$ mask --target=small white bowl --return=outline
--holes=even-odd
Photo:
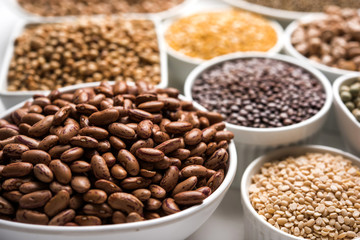
[[[248,189],[251,184],[251,179],[255,174],[259,173],[260,169],[264,163],[276,160],[280,160],[289,156],[299,156],[309,152],[316,153],[328,153],[336,155],[340,155],[352,161],[355,166],[360,166],[360,159],[353,155],[338,149],[319,145],[307,145],[303,146],[289,147],[279,149],[258,158],[249,165],[242,176],[241,185],[241,201],[244,212],[244,218],[246,219],[244,229],[247,229],[244,239],[255,239],[278,240],[303,240],[303,238],[297,237],[286,233],[276,228],[262,218],[252,206],[249,197],[249,193]]]
[[[132,223],[106,225],[98,226],[65,227],[63,226],[48,226],[27,224],[4,220],[0,220],[0,239],[25,240],[62,240],[66,238],[73,240],[96,240],[100,239],[113,240],[125,239],[138,240],[148,239],[169,240],[167,239],[181,240],[185,239],[197,230],[212,214],[221,202],[223,198],[233,182],[237,167],[237,155],[234,140],[229,145],[229,166],[225,177],[220,187],[200,204],[184,210],[178,213],[155,219]],[[73,92],[77,89],[88,87],[98,86],[98,82],[71,86],[59,89],[60,92]],[[0,119],[9,117],[12,112],[22,107],[25,102],[24,101],[0,114]],[[183,96],[179,97],[186,100]],[[32,99],[27,100],[32,102]]]
[[[341,134],[347,150],[357,155],[360,155],[360,124],[354,116],[341,100],[339,90],[342,85],[348,85],[352,83],[356,77],[360,77],[360,73],[355,74],[351,74],[340,77],[336,79],[333,85],[334,105],[336,117],[338,124],[338,128]]]
[[[196,67],[201,64],[207,61],[203,59],[188,56],[183,53],[176,50],[171,47],[167,42],[165,38],[165,35],[170,26],[179,19],[190,16],[197,13],[217,12],[221,12],[234,9],[226,5],[222,5],[213,5],[205,6],[201,8],[195,8],[175,18],[168,19],[164,21],[162,29],[163,31],[162,35],[164,39],[164,43],[168,54],[169,68],[174,79],[169,80],[172,81],[176,81],[176,83],[170,83],[179,88],[183,88],[184,83],[186,78],[191,71]],[[282,50],[283,46],[283,38],[284,32],[282,27],[278,22],[269,20],[269,23],[276,33],[277,37],[277,42],[272,48],[267,51],[269,53],[278,53]]]
[[[294,20],[302,17],[310,13],[306,12],[293,11],[278,9],[264,6],[257,4],[245,1],[246,0],[222,0],[225,2],[233,6],[253,12],[257,13],[276,20],[280,22],[284,27]]]
[[[306,70],[313,75],[322,85],[326,94],[326,100],[321,110],[316,114],[305,121],[288,126],[272,128],[260,128],[246,127],[229,123],[226,123],[226,128],[236,134],[234,139],[237,146],[237,150],[239,161],[238,168],[238,172],[234,182],[240,182],[240,177],[247,165],[255,158],[273,149],[293,144],[308,143],[314,140],[313,136],[322,128],[326,120],[333,101],[331,85],[326,77],[321,72],[310,66],[292,57],[278,54],[272,54],[256,53],[240,54],[236,53],[222,56],[215,58],[200,65],[192,71],[186,80],[184,90],[185,96],[193,101],[192,94],[192,87],[196,79],[205,71],[224,62],[238,59],[253,58],[267,58],[281,61],[295,65]],[[207,110],[195,101],[194,106]]]
[[[8,43],[0,69],[0,97],[6,109],[14,105],[31,97],[35,94],[47,94],[51,91],[34,90],[24,91],[7,91],[8,81],[7,77],[11,60],[12,59],[15,47],[14,46],[15,40],[22,34],[24,30],[28,25],[39,24],[44,24],[44,22],[19,21],[17,25],[14,28]],[[159,48],[161,76],[161,80],[157,87],[164,88],[168,86],[168,69],[167,56],[163,39],[161,36],[161,26],[160,22],[157,18],[147,17],[126,16],[123,18],[130,19],[144,19],[152,21],[154,23],[157,35],[158,44]],[[91,19],[102,19],[102,16],[94,16],[96,17],[91,17]],[[63,22],[59,20],[52,22],[53,23]],[[67,20],[67,22],[72,21],[77,21],[75,20]]]
[[[50,16],[48,17],[37,15],[26,10],[19,4],[17,0],[3,0],[6,5],[16,14],[22,18],[27,20],[45,22],[61,21],[78,18],[79,16],[70,15],[68,16]],[[128,15],[142,18],[145,17],[155,17],[160,19],[164,19],[175,16],[183,11],[191,5],[197,2],[199,0],[184,0],[184,2],[169,9],[161,12],[155,13],[122,13],[122,15]],[[96,16],[105,16],[101,14],[99,15],[93,15]],[[116,13],[112,15],[117,15]]]
[[[303,17],[293,22],[286,28],[284,36],[284,50],[287,54],[307,63],[312,65],[318,69],[326,75],[328,79],[332,82],[337,78],[343,75],[349,74],[360,73],[356,71],[351,71],[333,67],[328,66],[324,64],[319,63],[308,58],[304,56],[295,49],[291,42],[291,37],[294,31],[298,28],[300,24],[307,23],[320,20],[326,16],[322,13],[314,13],[316,14],[311,14]]]

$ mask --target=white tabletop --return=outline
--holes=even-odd
[[[234,187],[230,189],[220,205],[211,217],[192,235],[187,240],[197,240],[201,239],[212,240],[224,239],[228,240],[235,239],[244,239],[243,234],[244,231],[240,198],[240,190]],[[20,18],[9,10],[1,0],[0,2],[0,64],[2,64],[2,60],[7,42],[12,29]],[[336,147],[343,148],[340,138],[335,126],[333,124],[320,134],[318,143],[325,145]],[[201,7],[205,4],[223,4],[219,1],[215,0],[200,0],[197,7]],[[1,101],[0,108],[1,112],[4,108]],[[235,183],[238,187],[241,183]]]

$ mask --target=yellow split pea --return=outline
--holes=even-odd
[[[235,10],[226,10],[228,11],[199,13],[186,17],[182,18],[173,23],[168,29],[165,34],[165,38],[170,47],[179,52],[191,57],[207,60],[217,56],[239,51],[260,51],[265,52],[271,49],[277,43],[277,33],[267,20],[257,15],[245,11]]]

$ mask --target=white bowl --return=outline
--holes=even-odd
[[[39,24],[44,24],[44,22],[19,21],[14,29],[8,42],[2,63],[2,66],[0,66],[0,97],[6,109],[14,105],[31,97],[35,94],[47,94],[51,91],[34,90],[26,91],[7,91],[8,83],[7,76],[14,50],[14,43],[17,37],[19,37],[28,25]],[[161,76],[161,80],[157,87],[164,88],[168,86],[168,75],[167,60],[167,56],[163,39],[161,36],[161,26],[160,22],[157,18],[147,17],[143,17],[127,16],[124,18],[131,19],[146,19],[154,22],[155,28],[157,35],[158,44],[159,48]],[[102,19],[102,16],[90,17],[93,19]],[[53,23],[62,22],[59,20],[51,22]],[[77,20],[69,20],[70,22]]]
[[[191,207],[178,213],[155,219],[132,223],[106,225],[98,226],[67,227],[61,226],[48,226],[27,224],[4,220],[0,220],[0,239],[25,240],[62,240],[66,238],[73,240],[93,240],[104,239],[109,240],[128,239],[134,240],[153,239],[166,240],[171,239],[178,240],[182,240],[186,238],[196,231],[213,213],[221,202],[233,181],[237,167],[237,156],[234,141],[229,144],[229,167],[223,182],[216,191],[204,200],[202,204]],[[71,86],[59,89],[62,92],[72,92],[77,89],[94,86],[98,86],[98,83],[89,83],[87,84],[80,84],[76,86]],[[0,118],[6,118],[14,111],[23,106],[24,101],[0,114]],[[180,98],[185,99],[182,95]],[[32,102],[32,99],[27,100]]]
[[[244,172],[241,182],[241,201],[244,212],[244,218],[246,219],[244,229],[248,229],[245,233],[245,239],[287,240],[303,240],[303,238],[297,237],[286,233],[276,228],[262,218],[251,205],[249,198],[249,193],[248,189],[251,184],[251,179],[255,174],[259,173],[260,169],[264,163],[276,160],[280,160],[289,156],[299,156],[308,152],[319,153],[328,153],[336,155],[340,155],[352,161],[355,165],[360,166],[360,159],[353,155],[338,149],[319,145],[304,145],[306,146],[288,147],[279,149],[258,158],[251,163]]]
[[[355,74],[351,74],[343,76],[335,80],[333,87],[334,102],[334,106],[336,117],[338,124],[338,128],[341,134],[347,150],[357,155],[360,155],[360,124],[355,117],[345,105],[342,101],[340,97],[339,90],[342,85],[348,85],[352,83],[356,77],[360,77],[360,73]]]
[[[326,75],[328,79],[332,82],[337,78],[343,75],[349,74],[360,73],[356,71],[351,71],[333,67],[328,66],[309,59],[298,52],[294,47],[291,42],[291,37],[293,33],[298,27],[301,23],[307,23],[320,20],[326,16],[322,13],[314,13],[316,14],[311,14],[303,17],[293,22],[286,28],[284,38],[284,50],[287,54],[292,56],[313,66],[318,69]]]
[[[170,83],[179,88],[183,88],[183,85],[187,76],[194,68],[208,60],[188,56],[170,47],[165,38],[165,35],[170,26],[179,19],[190,16],[196,13],[217,12],[222,12],[227,10],[231,10],[232,8],[226,5],[216,4],[218,5],[211,5],[210,5],[199,8],[195,8],[175,18],[168,19],[163,22],[162,35],[168,56],[169,62],[169,68],[174,79],[171,78]],[[267,51],[269,53],[278,53],[282,50],[283,46],[283,36],[284,32],[282,27],[278,22],[269,20],[269,23],[276,33],[277,37],[277,42],[272,48]],[[175,85],[172,81],[176,81]]]
[[[288,56],[277,54],[252,53],[246,54],[240,54],[236,53],[218,57],[211,60],[200,65],[192,71],[186,80],[184,90],[185,96],[193,101],[191,90],[195,80],[205,71],[217,65],[230,60],[249,58],[269,58],[289,63],[306,70],[317,78],[322,85],[326,94],[326,100],[321,110],[312,117],[302,122],[288,126],[272,128],[260,128],[246,127],[229,123],[226,123],[226,128],[236,134],[234,139],[237,146],[237,151],[239,160],[238,171],[234,184],[240,181],[240,177],[247,165],[254,159],[272,149],[293,144],[308,143],[316,140],[312,137],[321,129],[325,122],[332,104],[333,99],[331,86],[328,80],[321,72],[310,66],[304,63],[300,62],[296,59]],[[194,101],[196,107],[206,109]]]
[[[47,22],[48,21],[61,21],[71,19],[75,19],[79,17],[80,16],[52,16],[46,17],[38,15],[37,15],[26,10],[19,4],[17,0],[3,0],[6,5],[13,10],[16,14],[22,18],[33,21]],[[198,1],[199,0],[184,0],[184,2],[169,9],[161,12],[155,13],[124,13],[121,15],[129,15],[137,17],[155,17],[160,19],[164,19],[175,16],[186,9],[187,8]],[[104,16],[100,14],[95,16]]]
[[[279,9],[264,6],[257,4],[245,1],[246,0],[222,0],[225,2],[233,6],[253,12],[257,13],[276,20],[280,22],[283,26],[285,26],[294,20],[302,17],[309,13],[307,12],[292,11]]]

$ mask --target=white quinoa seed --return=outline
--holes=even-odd
[[[308,153],[299,157],[289,157],[282,161],[267,162],[262,167],[259,174],[252,176],[252,183],[249,189],[249,196],[253,207],[264,219],[275,227],[287,233],[308,239],[352,239],[360,235],[360,169],[356,166],[352,165],[351,161],[340,156],[328,154],[314,153]]]

